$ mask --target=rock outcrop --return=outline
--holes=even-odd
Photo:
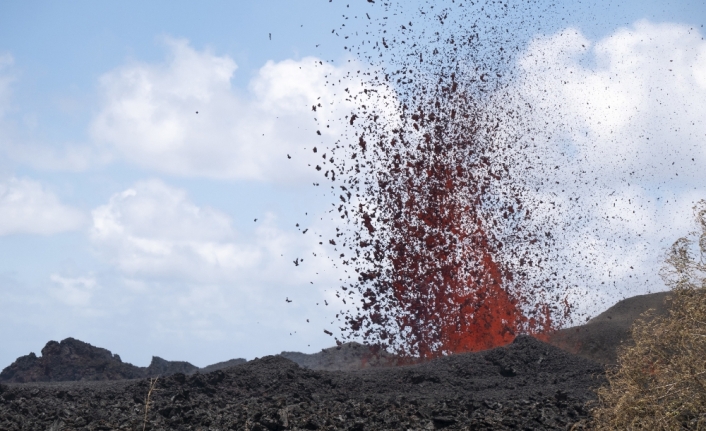
[[[269,356],[212,373],[187,376],[179,373],[158,380],[151,396],[148,411],[145,415],[145,399],[150,390],[150,380],[99,382],[70,382],[48,385],[39,383],[11,384],[0,394],[0,429],[10,431],[34,429],[73,430],[194,430],[199,429],[266,430],[469,430],[556,430],[579,429],[588,416],[587,402],[595,399],[594,387],[605,383],[602,366],[523,335],[510,345],[488,351],[455,355],[412,366],[368,368],[354,371],[316,371],[303,368],[280,356]]]
[[[296,363],[302,367],[314,370],[339,371],[347,371],[375,367],[396,365],[396,356],[384,350],[373,348],[369,346],[354,342],[348,342],[340,345],[325,349],[320,352],[312,354],[284,351],[279,355]]]
[[[178,373],[189,375],[198,372],[209,372],[246,362],[244,359],[235,359],[205,367],[203,370],[196,366],[187,362],[177,361],[168,361],[158,357],[153,357],[149,367],[139,367],[122,361],[119,355],[111,353],[109,350],[95,346],[73,338],[68,338],[60,342],[49,341],[42,350],[39,358],[34,352],[21,357],[0,372],[0,382],[10,383],[80,381],[122,380],[171,375]]]
[[[61,342],[49,341],[41,351],[41,357],[37,357],[34,353],[18,358],[15,362],[0,372],[0,382],[16,382],[20,383],[29,382],[67,381],[90,380],[116,380],[142,378],[146,375],[142,368],[123,362],[118,355],[114,355],[109,351],[69,337]]]

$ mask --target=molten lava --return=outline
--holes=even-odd
[[[460,166],[449,166],[443,155],[430,157],[436,159],[430,167],[425,154],[420,162],[410,167],[403,189],[390,192],[408,196],[402,208],[394,208],[401,217],[393,222],[389,243],[393,290],[396,302],[402,310],[398,324],[404,330],[409,329],[410,336],[417,346],[416,354],[423,358],[443,354],[486,349],[511,342],[525,319],[516,303],[504,289],[502,272],[492,255],[482,223],[474,213],[473,202],[464,201],[460,197],[468,195],[468,191],[460,189],[474,179],[466,177]],[[402,201],[390,195],[386,200],[393,204]]]
[[[518,333],[544,334],[553,328],[553,317],[563,314],[541,294],[542,288],[528,274],[528,267],[537,268],[542,262],[539,235],[531,229],[533,198],[518,176],[521,132],[504,127],[505,121],[519,114],[503,103],[500,64],[476,62],[475,69],[456,60],[462,52],[473,61],[486,51],[472,28],[467,35],[450,35],[445,39],[437,32],[433,43],[421,43],[403,26],[406,45],[390,35],[379,51],[392,50],[398,41],[396,52],[356,97],[361,107],[350,114],[349,144],[332,147],[341,191],[338,211],[348,227],[338,245],[349,248],[356,255],[340,260],[358,275],[357,281],[341,289],[359,293],[363,305],[345,312],[344,338],[362,337],[366,341],[395,351],[404,356],[425,359],[455,353],[488,349],[510,343]],[[387,97],[393,92],[395,101]]]
[[[364,192],[352,213],[357,226],[350,241],[356,254],[350,261],[359,275],[358,283],[353,286],[364,297],[362,309],[347,320],[351,333],[360,334],[369,342],[380,343],[404,355],[425,358],[461,352],[483,350],[510,343],[518,333],[541,333],[551,329],[551,318],[544,303],[529,303],[524,280],[512,270],[513,260],[524,261],[518,250],[508,250],[496,234],[501,226],[522,231],[521,222],[529,216],[502,163],[504,141],[494,129],[486,127],[481,106],[459,90],[454,74],[425,105],[420,105],[411,113],[402,107],[401,122],[394,131],[368,129],[367,141],[361,137],[358,142],[356,165],[349,170],[348,188]]]

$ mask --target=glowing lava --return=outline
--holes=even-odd
[[[506,128],[503,122],[520,114],[503,102],[502,71],[498,62],[469,67],[456,60],[462,52],[475,61],[486,49],[471,32],[464,36],[435,37],[435,44],[423,43],[404,32],[407,42],[358,96],[360,108],[351,114],[348,143],[329,150],[334,156],[341,193],[338,211],[348,223],[337,246],[349,248],[355,256],[340,259],[357,273],[358,281],[342,288],[344,292],[351,289],[362,296],[362,305],[345,312],[344,338],[362,337],[365,341],[391,349],[404,357],[431,358],[447,354],[488,349],[510,343],[518,333],[544,334],[552,329],[554,316],[567,314],[548,303],[542,289],[528,274],[527,268],[542,264],[542,250],[536,247],[546,235],[532,232],[532,196],[517,174],[523,154],[517,147],[522,133]],[[397,101],[390,100],[382,88],[392,88]],[[390,49],[396,40],[389,36],[383,48]],[[433,62],[423,60],[432,57],[440,59]]]

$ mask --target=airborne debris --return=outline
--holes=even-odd
[[[410,16],[409,25],[393,29],[379,23],[375,44],[361,38],[358,53],[370,63],[359,91],[349,93],[358,106],[346,117],[348,127],[338,142],[323,149],[334,169],[326,170],[324,177],[349,191],[348,196],[332,194],[342,228],[340,241],[352,251],[352,259],[339,254],[340,263],[354,269],[354,279],[340,288],[357,293],[362,306],[341,311],[344,318],[343,340],[358,338],[394,351],[399,355],[431,358],[452,353],[487,349],[510,343],[518,334],[529,333],[542,338],[568,318],[572,305],[566,300],[566,285],[536,276],[547,271],[556,237],[544,234],[546,220],[535,217],[541,202],[530,186],[524,166],[544,169],[522,145],[523,140],[533,135],[533,125],[524,125],[520,102],[510,90],[513,59],[505,48],[516,17],[532,17],[531,5],[513,11],[501,4],[483,2],[465,7],[444,1],[440,7],[410,12],[402,3],[385,3],[382,8],[400,17]],[[413,26],[435,31],[410,32]],[[492,26],[483,19],[494,16]],[[485,25],[483,39],[477,32]],[[508,127],[509,122],[525,127]]]

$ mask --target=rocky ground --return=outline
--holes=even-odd
[[[567,429],[587,417],[586,402],[593,399],[593,388],[603,383],[603,369],[600,365],[529,337],[519,337],[512,345],[487,351],[450,356],[424,364],[400,367],[369,368],[356,371],[317,371],[303,368],[282,356],[271,356],[209,373],[187,376],[181,373],[159,379],[151,396],[146,422],[145,406],[150,384],[149,379],[114,381],[10,384],[0,388],[0,429],[9,431],[31,429],[61,430],[158,429],[193,430],[333,430],[442,429],[510,430]]]
[[[287,352],[247,362],[239,358],[200,369],[188,363],[154,358],[148,368],[123,363],[118,355],[75,339],[47,343],[40,358],[33,354],[22,356],[0,374],[0,430],[152,430],[165,429],[188,430],[331,430],[444,429],[503,430],[584,429],[595,388],[604,383],[604,366],[615,362],[617,347],[630,342],[630,325],[648,309],[654,309],[656,316],[667,312],[666,292],[625,299],[585,324],[552,334],[548,344],[524,335],[508,346],[483,352],[456,355],[417,365],[395,366],[395,357],[386,352],[372,352],[368,347],[354,343],[330,348],[314,354]],[[146,399],[153,376],[159,376],[145,416]]]
[[[365,345],[353,342],[341,344],[342,345],[320,350],[321,352],[310,354],[284,351],[278,355],[296,363],[302,367],[315,370],[338,371],[347,371],[363,369],[371,367],[379,367],[394,366],[399,363],[398,357],[384,350],[380,349],[375,350]]]
[[[206,373],[245,363],[247,360],[241,358],[224,361],[201,368],[184,361],[170,361],[154,356],[148,367],[139,367],[122,361],[119,355],[76,339],[68,338],[60,342],[49,341],[38,356],[33,352],[19,358],[0,372],[0,383],[20,383],[43,382],[120,380],[164,376],[180,373],[188,375],[198,372]],[[359,343],[352,342],[329,348],[313,354],[285,351],[279,355],[292,361],[305,368],[317,370],[339,371],[363,369],[370,367],[393,366],[398,363],[395,356],[385,351],[372,349]]]

